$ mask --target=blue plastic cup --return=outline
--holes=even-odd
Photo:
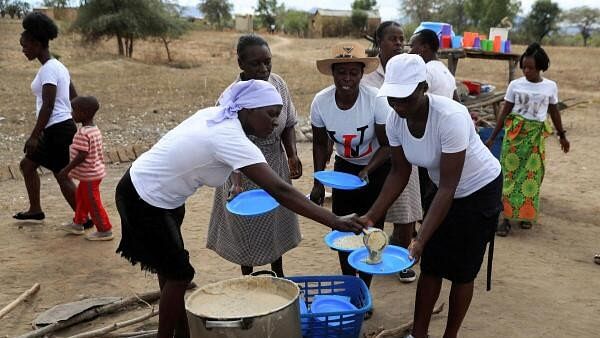
[[[452,34],[452,26],[449,24],[442,24],[441,30],[441,34],[439,35],[445,36],[443,35],[451,36]]]
[[[504,43],[504,53],[511,53],[511,42],[510,40],[506,40]]]
[[[482,46],[482,42],[479,37],[475,37],[473,43],[473,48],[476,49],[483,49]]]
[[[461,48],[462,46],[462,36],[454,36],[452,39],[452,48]]]

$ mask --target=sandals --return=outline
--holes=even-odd
[[[532,227],[532,222],[526,221],[521,221],[519,224],[521,229],[531,229]]]
[[[373,313],[373,309],[369,310],[364,314],[364,319],[365,321],[370,319],[372,317]]]
[[[507,219],[503,219],[505,220],[497,226],[496,235],[502,237],[506,237],[509,233],[511,229],[511,225],[509,221]]]
[[[44,212],[37,212],[33,213],[27,212],[18,212],[17,214],[13,215],[13,218],[19,220],[42,220],[46,217],[45,216]]]

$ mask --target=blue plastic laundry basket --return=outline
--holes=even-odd
[[[314,314],[309,312],[301,315],[302,331],[304,338],[359,338],[362,325],[364,319],[364,315],[372,306],[371,296],[365,283],[359,277],[338,275],[336,276],[302,276],[288,277],[288,279],[298,284],[305,302],[309,307],[312,303],[314,296],[319,295],[337,295],[350,297],[350,302],[357,307],[357,310],[338,312],[331,312]]]
[[[501,152],[502,148],[502,144],[504,135],[504,129],[501,129],[494,141],[494,143],[491,149],[492,154],[498,159],[500,159]],[[479,133],[479,135],[483,142],[485,142],[490,136],[493,131],[494,128],[480,128]]]

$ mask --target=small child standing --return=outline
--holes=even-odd
[[[76,207],[75,216],[72,223],[64,226],[63,230],[73,234],[81,235],[85,232],[83,226],[89,215],[98,230],[89,234],[85,238],[92,241],[113,240],[112,226],[101,200],[99,188],[102,179],[106,176],[103,155],[102,135],[98,127],[94,125],[94,117],[99,108],[99,104],[96,98],[91,96],[85,97],[77,96],[71,103],[73,120],[82,124],[74,136],[70,149],[70,163],[59,172],[58,176],[69,177],[79,180],[79,184],[76,193]]]

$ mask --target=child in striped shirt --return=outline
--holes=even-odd
[[[67,176],[80,180],[76,193],[76,207],[75,216],[72,223],[64,226],[63,230],[76,235],[85,234],[83,226],[89,215],[98,230],[89,234],[85,238],[92,241],[113,240],[112,226],[101,200],[99,188],[102,179],[106,176],[103,155],[102,136],[99,128],[95,125],[93,118],[99,108],[99,104],[95,97],[83,97],[79,96],[71,101],[73,120],[82,124],[74,136],[70,149],[70,163],[59,172],[59,176]]]

